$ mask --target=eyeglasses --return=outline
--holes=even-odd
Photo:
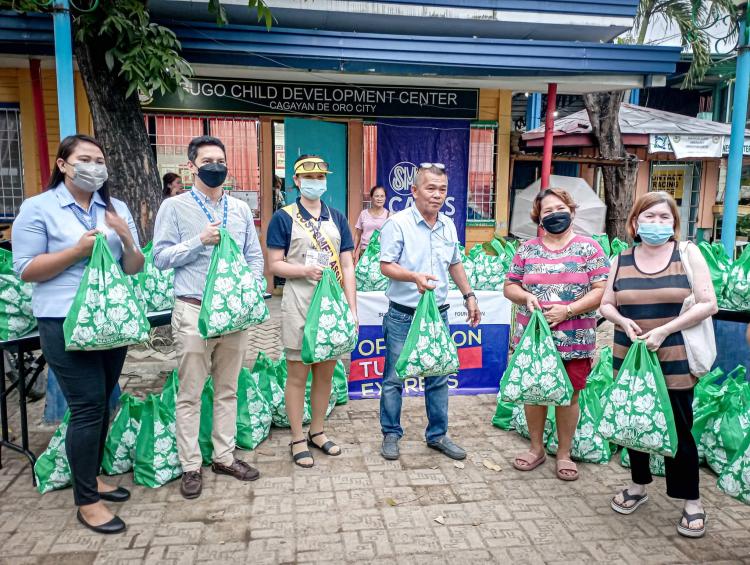
[[[445,164],[441,163],[432,163],[426,162],[420,164],[420,169],[425,169],[436,168],[440,170],[445,170],[446,168]]]
[[[329,167],[327,163],[322,161],[306,161],[297,165],[296,169],[298,170],[301,168],[303,171],[308,172],[316,170],[327,172]]]

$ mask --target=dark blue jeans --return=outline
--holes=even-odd
[[[403,436],[403,429],[400,422],[401,415],[403,382],[396,374],[395,367],[404,345],[413,317],[390,307],[384,318],[383,328],[386,352],[380,404],[380,421],[383,434],[396,434],[399,438]],[[428,443],[436,442],[446,435],[448,424],[448,399],[449,393],[448,376],[424,378],[425,402],[428,421],[425,437]],[[443,321],[447,324],[447,311],[442,313]]]

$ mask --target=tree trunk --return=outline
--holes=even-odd
[[[602,172],[607,210],[606,230],[609,238],[618,237],[625,240],[630,240],[627,230],[627,217],[632,206],[638,168],[637,156],[627,153],[623,142],[619,122],[619,112],[625,92],[618,92],[603,92],[584,95],[584,101],[592,127],[592,134],[597,142],[601,156],[608,159],[625,159],[625,164],[621,166],[602,166]]]
[[[161,184],[155,156],[151,147],[137,93],[126,99],[127,83],[107,67],[103,55],[109,46],[99,44],[84,44],[75,41],[75,55],[87,94],[93,120],[95,135],[105,148],[109,173],[110,194],[126,203],[134,218],[142,246],[152,239],[154,219],[161,201]]]

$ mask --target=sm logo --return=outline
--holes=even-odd
[[[397,193],[406,196],[411,195],[411,189],[414,184],[417,170],[417,166],[411,162],[405,161],[396,164],[390,171],[388,181],[392,189]]]

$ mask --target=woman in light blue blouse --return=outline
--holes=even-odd
[[[116,533],[125,529],[125,523],[105,506],[101,500],[124,502],[131,495],[125,488],[109,486],[98,478],[109,421],[108,400],[121,372],[127,351],[126,347],[97,351],[64,351],[63,322],[71,306],[93,247],[97,232],[104,234],[114,256],[127,274],[135,274],[143,268],[144,258],[140,250],[136,228],[131,213],[122,201],[110,198],[107,183],[108,174],[103,151],[98,141],[86,135],[74,135],[63,139],[58,150],[55,167],[46,192],[25,200],[12,227],[14,267],[22,280],[33,283],[32,306],[37,318],[42,349],[45,359],[56,375],[71,412],[65,443],[73,480],[74,494],[78,520],[86,527],[100,533]]]

